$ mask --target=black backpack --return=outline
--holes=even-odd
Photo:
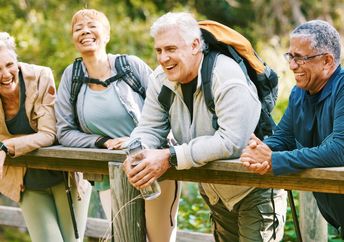
[[[102,85],[106,87],[115,81],[121,80],[128,84],[135,92],[139,93],[142,98],[145,99],[145,90],[138,78],[134,74],[127,60],[127,55],[119,55],[115,60],[115,67],[118,75],[113,76],[105,81],[103,82],[93,78],[85,77],[84,72],[82,68],[82,58],[80,57],[76,58],[73,64],[72,75],[72,80],[70,97],[70,101],[73,107],[73,111],[75,115],[75,121],[78,126],[80,126],[76,111],[76,104],[78,95],[80,91],[81,87],[84,83],[93,83]]]
[[[258,124],[255,131],[255,135],[261,139],[272,134],[275,124],[271,116],[271,112],[277,100],[278,82],[278,76],[274,71],[261,60],[253,49],[249,41],[242,35],[226,26],[213,21],[199,21],[203,39],[206,45],[204,52],[204,58],[201,69],[202,89],[206,104],[213,116],[212,121],[212,125],[214,129],[218,130],[217,116],[215,112],[215,106],[212,91],[212,73],[216,59],[219,54],[223,54],[235,60],[240,66],[245,75],[247,80],[253,82],[257,89],[259,99],[261,103],[261,112]],[[174,99],[174,94],[167,86],[162,86],[158,99],[164,110],[168,113],[171,105]]]

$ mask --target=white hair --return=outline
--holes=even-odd
[[[14,58],[17,59],[17,55],[15,49],[16,47],[14,38],[11,36],[6,32],[0,32],[0,50],[3,49],[5,49],[9,51],[11,55],[13,55]]]
[[[195,19],[190,13],[184,12],[178,12],[174,13],[170,12],[160,17],[155,21],[151,27],[150,32],[151,36],[154,38],[160,33],[168,29],[174,29],[179,32],[187,44],[191,44],[196,38],[200,39],[201,45],[201,50],[205,49],[204,48],[204,43],[199,25]]]
[[[335,63],[338,65],[340,62],[341,45],[340,44],[340,36],[336,29],[326,21],[318,20],[313,20],[302,24],[295,28],[290,35],[290,37],[299,37],[309,39],[311,42],[311,47],[317,51],[318,53],[325,52],[333,54],[335,59]]]

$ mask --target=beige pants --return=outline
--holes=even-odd
[[[165,181],[159,182],[161,190],[161,194],[158,198],[149,201],[145,201],[145,211],[146,221],[147,235],[149,242],[172,242],[176,241],[177,223],[177,215],[181,190],[181,182],[177,182],[178,184],[176,189],[176,181],[167,180]],[[104,210],[107,218],[110,219],[111,217],[111,189],[99,192],[101,203]]]
[[[179,200],[181,192],[181,182],[177,182],[179,184],[176,189],[176,182],[169,180],[159,182],[161,189],[161,195],[156,199],[145,202],[145,211],[146,221],[147,235],[149,242],[172,242],[176,241],[177,223],[177,215],[179,204]]]

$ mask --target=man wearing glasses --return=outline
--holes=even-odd
[[[253,136],[250,140],[240,159],[248,169],[257,173],[263,174],[271,170],[275,175],[279,175],[297,172],[307,168],[344,166],[344,71],[340,64],[340,37],[337,31],[328,23],[320,20],[313,20],[300,25],[290,34],[290,47],[285,56],[290,68],[294,73],[296,85],[291,92],[288,106],[273,135],[263,141]],[[344,195],[321,193],[313,193],[323,217],[332,225],[341,232],[341,236],[344,240],[344,234],[342,229],[344,225]]]

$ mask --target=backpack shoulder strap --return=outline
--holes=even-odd
[[[82,80],[84,76],[84,73],[82,67],[82,59],[83,58],[79,57],[74,60],[72,71],[72,79],[70,97],[70,101],[72,105],[73,111],[75,118],[75,122],[79,127],[79,121],[76,112],[76,104],[78,95],[80,91],[82,84],[83,86],[83,82]]]
[[[145,94],[145,90],[138,78],[135,76],[130,65],[129,64],[127,59],[127,55],[119,55],[115,60],[115,67],[118,74],[116,75],[120,75],[123,76],[123,80],[136,92],[140,94],[143,99],[145,99],[146,95]]]
[[[248,81],[250,80],[250,78],[248,74],[248,71],[243,60],[243,59],[232,46],[228,45],[227,44],[227,48],[229,52],[231,55],[231,56],[240,67],[243,72],[244,72],[245,76]]]
[[[160,104],[164,109],[166,113],[169,113],[169,111],[173,101],[175,95],[173,91],[172,93],[172,90],[167,87],[168,86],[163,85],[160,92],[158,96],[158,100],[160,103]]]
[[[212,114],[213,114],[212,123],[213,128],[217,130],[219,127],[217,121],[218,118],[215,112],[215,107],[214,100],[212,92],[212,76],[214,65],[219,54],[220,53],[213,51],[211,51],[204,55],[203,63],[202,64],[201,71],[202,87],[206,105]]]

